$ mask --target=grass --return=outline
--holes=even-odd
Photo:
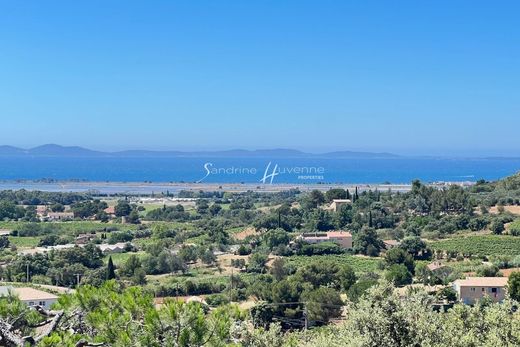
[[[520,237],[500,235],[482,235],[476,236],[459,237],[433,242],[430,243],[430,247],[435,250],[439,250],[450,251],[460,253],[467,255],[488,256],[501,256],[499,255],[513,256],[520,255]]]
[[[520,233],[520,219],[516,219],[509,225],[508,229],[510,233]]]
[[[127,261],[127,259],[134,255],[139,256],[137,257],[142,258],[144,257],[146,253],[144,252],[129,252],[125,253],[117,253],[105,256],[103,260],[106,265],[110,256],[112,257],[112,262],[113,260],[114,265],[119,266],[125,262]]]
[[[41,237],[37,236],[33,237],[19,237],[9,236],[9,240],[12,245],[14,245],[18,248],[29,248],[36,247],[39,243]]]
[[[292,256],[284,258],[288,264],[294,265],[297,267],[304,266],[311,263],[316,261],[323,260],[330,261],[339,265],[347,265],[351,266],[356,273],[376,272],[379,271],[378,265],[381,259],[375,258],[364,257],[342,254],[338,255],[327,255],[305,256]]]
[[[0,229],[17,230],[25,226],[38,224],[49,228],[58,233],[62,234],[73,233],[71,234],[86,233],[101,230],[105,228],[116,228],[119,230],[133,230],[137,229],[137,225],[116,223],[103,223],[95,221],[79,221],[57,222],[38,222],[34,223],[30,222],[8,221],[2,221],[0,224]]]

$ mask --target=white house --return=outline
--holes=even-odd
[[[57,301],[58,296],[44,291],[29,287],[20,287],[4,286],[0,286],[0,296],[6,296],[10,293],[16,296],[24,303],[29,306],[40,306],[45,309],[49,309],[53,303]]]

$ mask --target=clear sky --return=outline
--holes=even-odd
[[[25,147],[47,143],[84,146],[95,149],[112,150],[131,148],[161,149],[292,148],[316,151],[345,149],[394,152],[404,154],[520,155],[520,1],[427,1],[278,1],[172,1],[0,1],[0,143]]]

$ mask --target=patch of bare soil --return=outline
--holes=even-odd
[[[516,215],[520,215],[520,206],[514,205],[505,205],[507,206],[503,206],[505,211],[509,212]],[[494,214],[498,214],[498,207],[496,206],[494,206],[489,209],[490,214],[491,213]]]
[[[256,228],[249,227],[240,232],[233,234],[233,237],[237,240],[244,240],[246,237],[259,234],[255,229]]]

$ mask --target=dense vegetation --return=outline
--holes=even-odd
[[[465,315],[487,320],[497,314],[506,321],[504,327],[519,323],[515,313],[506,314],[509,301],[502,305],[483,304],[475,308],[456,306],[444,314],[432,310],[445,300],[452,306],[455,299],[448,285],[429,295],[416,293],[398,302],[392,288],[423,284],[445,286],[469,273],[485,276],[500,276],[503,270],[520,266],[520,221],[511,208],[520,202],[520,174],[498,182],[480,182],[468,188],[453,185],[438,189],[415,180],[409,192],[345,190],[337,187],[326,192],[293,190],[276,193],[181,192],[178,196],[186,200],[174,200],[169,192],[160,196],[164,204],[146,204],[138,197],[95,197],[79,194],[6,191],[0,193],[0,229],[10,229],[10,235],[0,237],[1,278],[12,283],[49,284],[79,289],[75,295],[63,297],[53,310],[70,316],[71,325],[79,324],[75,315],[79,314],[87,325],[71,334],[70,325],[38,340],[41,345],[75,345],[81,340],[118,345],[211,345],[238,344],[256,346],[298,343],[357,346],[402,345],[458,346],[516,342],[517,336],[482,338],[470,323],[462,327],[456,325]],[[334,242],[310,244],[296,237],[304,232],[324,232],[330,230],[349,230],[353,236],[353,249],[344,249]],[[10,322],[5,311],[27,314],[27,325],[12,328],[21,336],[38,334],[31,326],[52,318],[23,307],[14,299],[0,299],[0,305],[14,305],[0,312]],[[202,295],[207,304],[182,304],[167,297]],[[333,199],[351,199],[336,211],[328,207]],[[48,219],[49,213],[71,211],[64,220]],[[200,322],[181,331],[174,327],[185,320]],[[111,254],[100,249],[122,244],[121,253]],[[443,262],[443,269],[434,271],[425,266],[432,261]],[[165,298],[166,304],[157,310],[153,304],[153,297]],[[451,332],[450,339],[437,336],[443,326]],[[497,325],[489,321],[485,329],[498,334]],[[229,303],[240,303],[250,307],[243,312]],[[389,249],[382,240],[393,240],[395,247]],[[328,322],[346,320],[342,325],[331,327]],[[414,313],[420,317],[416,322],[408,321]],[[37,206],[45,205],[47,212],[37,211]],[[78,235],[85,241],[75,246]],[[294,332],[306,328],[314,333]],[[418,344],[420,333],[426,337]],[[431,327],[422,326],[432,319]]]

